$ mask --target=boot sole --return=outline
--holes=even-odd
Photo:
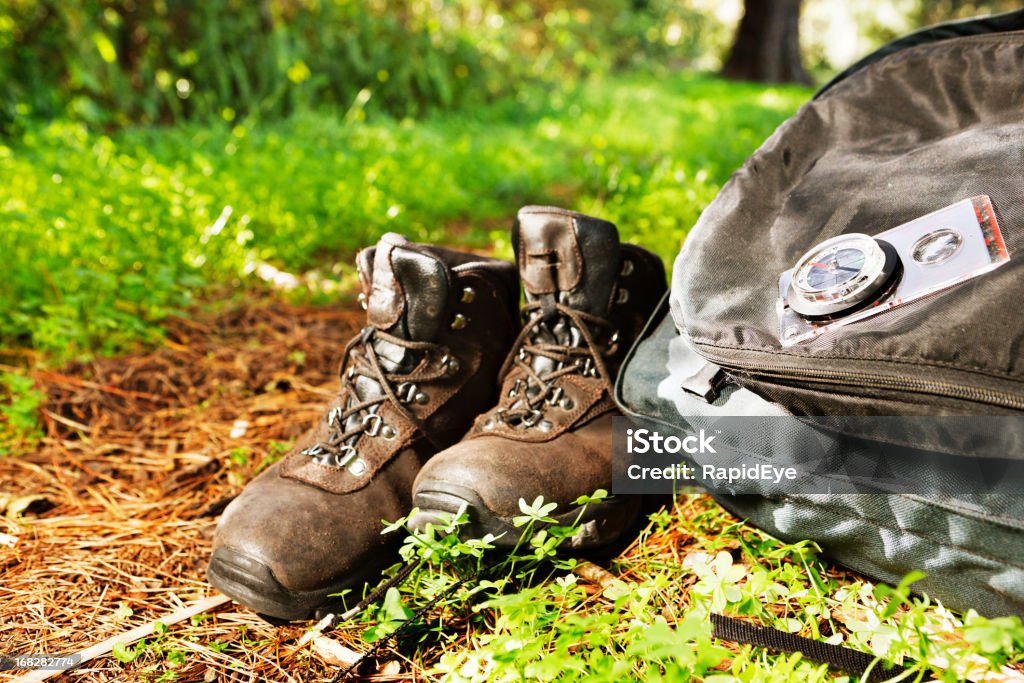
[[[347,589],[358,589],[373,580],[372,575],[367,579],[353,577],[321,588],[309,590],[289,590],[280,583],[268,566],[256,559],[228,548],[218,548],[213,552],[206,574],[209,583],[236,602],[260,614],[281,621],[297,621],[323,617],[329,613],[337,613],[342,606],[341,598],[330,597]],[[375,570],[386,568],[385,564],[371,565],[367,569]]]
[[[511,518],[501,516],[489,508],[479,494],[473,489],[442,480],[425,480],[414,494],[413,506],[418,510],[408,524],[414,530],[423,530],[428,524],[447,526],[444,517],[456,515],[465,504],[469,522],[460,527],[460,534],[465,538],[481,538],[489,533],[496,537],[491,543],[499,548],[514,549],[522,534],[524,528],[515,526]],[[579,532],[563,542],[559,550],[593,555],[614,554],[639,531],[645,521],[643,501],[637,496],[618,496],[585,507],[576,507],[551,515],[557,526],[579,525]],[[545,524],[534,527],[536,531],[552,525]]]

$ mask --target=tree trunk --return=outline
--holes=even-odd
[[[799,21],[801,0],[745,0],[745,12],[737,30],[733,46],[722,73],[726,78],[769,83],[796,83],[807,84],[811,82],[802,62],[799,40]]]

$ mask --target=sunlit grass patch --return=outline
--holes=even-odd
[[[355,251],[391,229],[417,240],[455,242],[480,249],[499,241],[519,205],[551,201],[618,220],[623,233],[671,259],[686,232],[729,174],[807,95],[807,91],[732,84],[702,76],[683,74],[662,80],[636,75],[596,81],[571,92],[525,92],[516,100],[411,122],[380,118],[358,123],[328,110],[297,114],[285,120],[127,129],[108,136],[60,122],[33,129],[0,150],[0,219],[4,224],[0,242],[9,269],[0,284],[0,345],[32,348],[51,362],[120,351],[160,338],[160,319],[190,302],[206,285],[259,284],[261,263],[293,275],[317,268],[325,278],[341,278]]]
[[[1007,666],[1007,675],[1018,675],[1024,659],[1024,629],[1017,618],[986,619],[972,613],[961,618],[924,598],[910,596],[913,575],[896,588],[879,585],[825,563],[813,542],[787,544],[740,522],[705,495],[690,495],[654,514],[641,536],[605,568],[560,549],[575,528],[545,526],[552,509],[542,500],[520,506],[530,510],[519,521],[524,533],[517,550],[507,557],[492,549],[488,539],[460,539],[457,535],[466,515],[452,517],[447,526],[408,536],[403,553],[406,562],[421,563],[411,576],[382,601],[340,627],[350,642],[375,642],[402,627],[395,648],[416,669],[449,681],[587,680],[594,681],[649,680],[767,681],[828,680],[845,676],[795,654],[780,654],[714,639],[709,614],[722,614],[810,638],[851,647],[908,668],[900,680],[919,680],[939,670],[943,680],[978,680]],[[587,504],[601,505],[601,493]],[[401,528],[401,520],[389,529],[393,534]]]

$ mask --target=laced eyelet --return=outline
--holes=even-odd
[[[415,400],[418,390],[417,385],[411,382],[402,382],[395,390],[395,394],[401,403],[408,404]]]
[[[341,448],[339,453],[335,457],[336,466],[343,468],[348,466],[349,464],[358,459],[358,454],[355,448],[350,445],[345,444]]]
[[[360,305],[363,310],[368,310],[368,295],[364,292],[360,292],[357,298]]]
[[[577,365],[580,369],[581,374],[586,377],[597,377],[597,373],[596,366],[592,358],[588,357],[577,362]]]
[[[363,432],[369,436],[374,437],[380,434],[381,430],[384,425],[383,419],[378,413],[370,413],[365,416],[362,421],[362,426]]]
[[[532,427],[538,424],[543,416],[540,410],[532,409],[521,419],[521,424],[526,427]]]
[[[329,426],[333,425],[340,428],[342,426],[341,422],[341,418],[343,411],[341,407],[335,407],[330,410],[327,415],[327,423]]]
[[[451,324],[451,329],[456,330],[461,330],[466,328],[469,322],[469,318],[464,315],[460,313],[457,313],[454,318]]]
[[[350,470],[356,477],[368,471],[369,465],[359,458],[355,447],[363,436],[370,438],[380,437],[390,440],[400,436],[400,429],[384,422],[385,416],[376,408],[390,396],[400,402],[426,405],[430,403],[430,395],[411,382],[403,382],[392,392],[394,376],[377,367],[374,361],[375,347],[369,348],[379,330],[368,325],[348,344],[342,367],[342,398],[327,411],[325,419],[328,428],[326,436],[318,442],[303,449],[301,453],[311,457],[316,464]],[[415,351],[423,348],[423,353],[416,359],[418,364],[435,366],[436,358],[442,354],[441,362],[444,372],[452,373],[459,370],[458,360],[449,354],[443,346],[432,344],[416,345],[404,343],[403,339],[380,332],[385,341]],[[365,376],[384,387],[383,391],[364,397],[355,383]],[[365,301],[367,297],[361,295],[360,300]],[[366,370],[367,363],[373,372]],[[438,377],[435,371],[430,378]],[[465,322],[468,318],[458,316]],[[355,398],[349,395],[354,390]]]
[[[446,353],[441,359],[440,363],[446,370],[449,374],[454,375],[460,370],[460,364],[457,358]]]
[[[461,294],[460,301],[462,303],[471,303],[475,300],[476,293],[474,289],[470,287],[464,287]]]

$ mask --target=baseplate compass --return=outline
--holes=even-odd
[[[782,346],[789,346],[815,338],[833,329],[884,313],[904,304],[989,272],[1008,261],[1009,257],[989,196],[981,195],[957,203],[874,236],[858,233],[839,235],[818,244],[802,255],[793,268],[780,275],[777,308]]]

